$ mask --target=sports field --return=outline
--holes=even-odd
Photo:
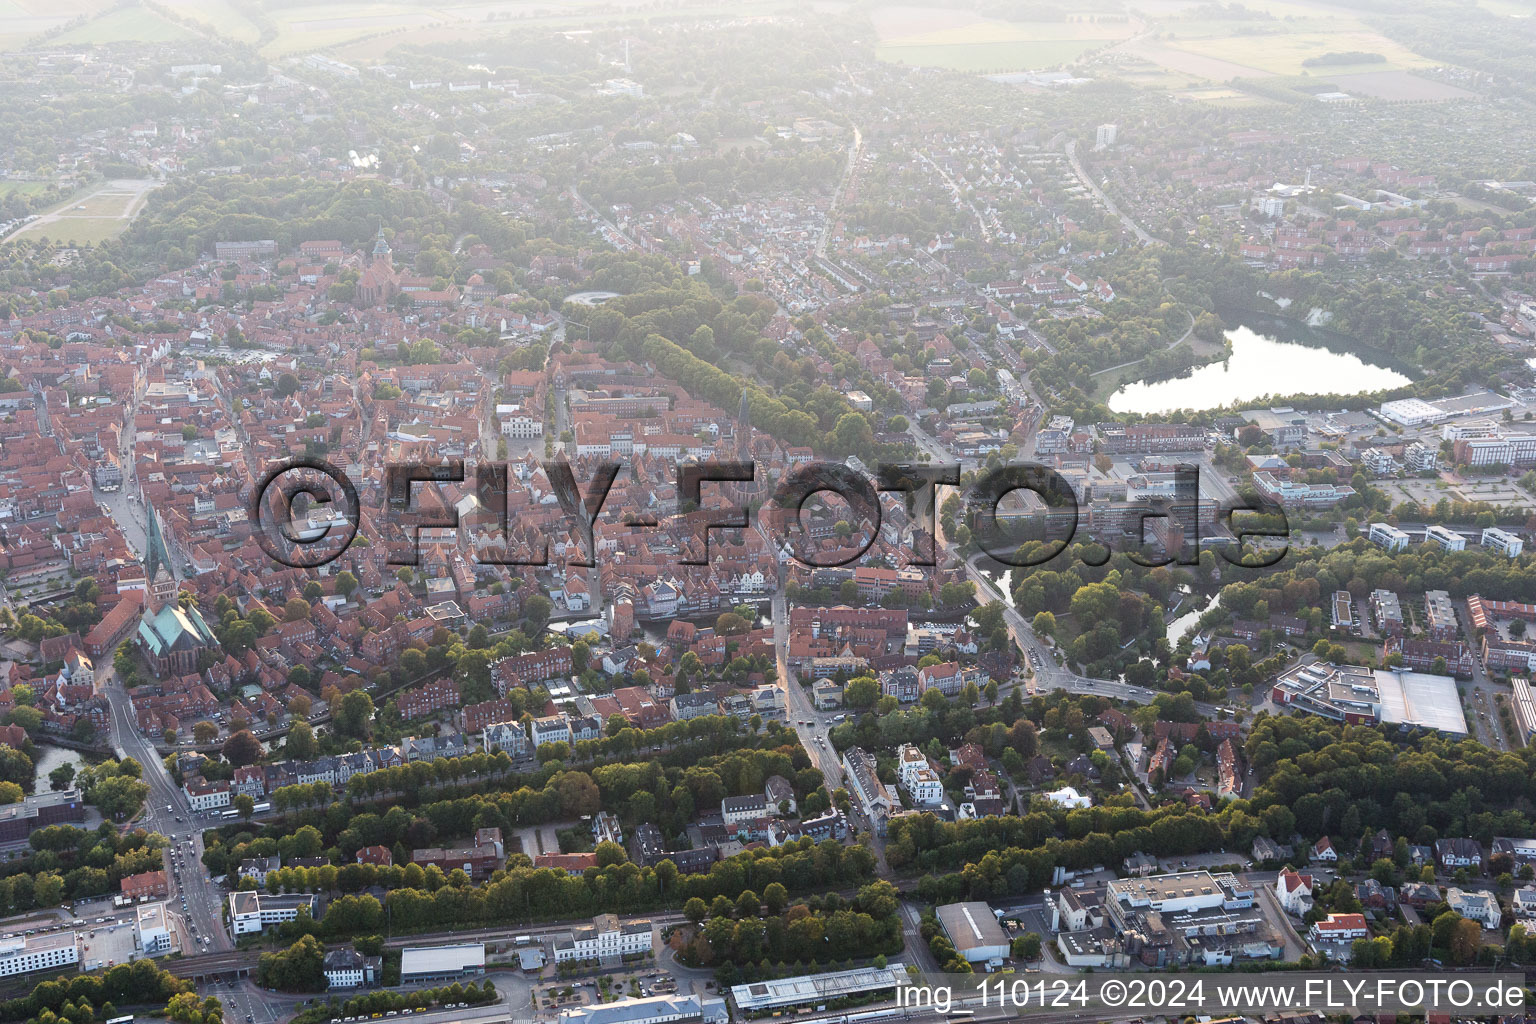
[[[115,180],[98,185],[94,190],[76,195],[15,232],[5,240],[46,237],[60,243],[96,244],[121,234],[142,208],[149,192],[160,183],[150,180]]]

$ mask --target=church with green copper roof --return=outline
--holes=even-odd
[[[178,597],[178,588],[158,518],[153,506],[146,503],[147,533],[145,572],[149,590],[149,600],[139,624],[137,635],[140,647],[151,669],[157,676],[184,675],[199,671],[202,652],[217,646],[217,639],[195,606],[181,607]]]

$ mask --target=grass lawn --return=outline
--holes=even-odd
[[[166,19],[146,8],[128,8],[111,11],[61,35],[46,41],[49,47],[67,44],[94,44],[131,41],[148,42],[172,42],[193,38],[193,32]]]
[[[116,237],[126,230],[137,210],[142,208],[144,196],[127,187],[115,187],[110,183],[105,183],[88,193],[78,194],[45,212],[42,218],[28,225],[10,237],[14,239],[46,237],[53,241],[95,244]]]
[[[1353,663],[1364,663],[1368,661],[1374,663],[1379,661],[1381,650],[1380,646],[1364,640],[1351,640],[1342,644],[1349,653],[1349,660]]]
[[[96,244],[117,237],[131,224],[127,219],[115,217],[83,217],[67,217],[53,222],[30,225],[11,237],[18,239],[33,237],[45,237],[61,243],[73,242],[81,245]]]
[[[34,181],[0,181],[0,198],[16,194],[31,195],[42,192],[45,188],[45,183]]]
[[[70,218],[90,219],[95,218],[120,218],[126,213],[128,205],[134,197],[131,193],[115,192],[99,192],[72,203],[65,215]]]

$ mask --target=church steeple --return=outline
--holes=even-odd
[[[144,564],[146,581],[148,586],[151,608],[157,609],[175,600],[177,591],[171,560],[165,544],[158,517],[152,504],[146,501],[146,547]]]
[[[382,221],[380,221],[372,254],[374,260],[381,260],[387,263],[391,261],[391,249],[385,236]]]
[[[751,438],[750,410],[747,390],[743,388],[735,430],[738,461],[744,461],[750,456]]]

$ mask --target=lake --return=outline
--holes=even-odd
[[[81,752],[43,743],[35,744],[36,759],[35,763],[36,777],[34,792],[43,793],[50,791],[49,773],[64,763],[72,763],[78,772],[88,765]]]
[[[1228,360],[1197,367],[1185,376],[1155,381],[1138,381],[1122,387],[1111,396],[1107,403],[1114,412],[1150,415],[1165,414],[1181,409],[1198,411],[1266,398],[1305,394],[1351,395],[1392,389],[1412,382],[1410,378],[1398,370],[1381,364],[1390,360],[1368,353],[1370,361],[1355,352],[1329,347],[1319,340],[1306,344],[1261,333],[1244,324],[1225,332],[1233,347]],[[1306,338],[1304,326],[1276,326],[1276,333]]]

